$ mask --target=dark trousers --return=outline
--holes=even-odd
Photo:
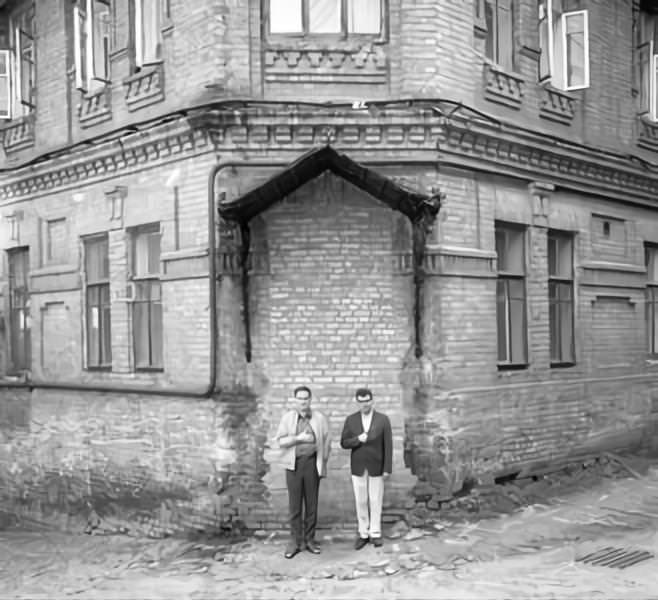
[[[316,454],[295,458],[295,470],[286,470],[286,479],[289,501],[289,514],[292,539],[301,548],[304,543],[314,541],[315,532],[317,521],[317,514],[319,483],[320,479],[316,468]],[[302,520],[303,507],[306,517]]]

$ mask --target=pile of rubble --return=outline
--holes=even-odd
[[[458,521],[491,518],[511,513],[523,507],[534,504],[549,504],[558,495],[590,488],[598,482],[605,478],[641,477],[653,461],[637,456],[622,457],[608,452],[573,463],[551,466],[524,473],[513,473],[501,478],[471,482],[452,498],[439,499],[435,496],[418,502],[418,490],[407,505],[407,513],[403,519],[412,527],[423,527],[427,524],[431,525],[440,514],[441,520]]]

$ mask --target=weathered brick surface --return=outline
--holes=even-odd
[[[116,145],[117,175],[101,170],[8,200],[1,208],[0,248],[28,245],[31,252],[33,376],[43,380],[203,388],[210,379],[210,313],[217,312],[217,396],[207,400],[36,389],[31,392],[0,388],[0,492],[5,503],[24,513],[79,523],[93,510],[110,522],[155,533],[220,528],[239,518],[263,528],[283,522],[287,511],[284,475],[272,437],[294,385],[303,381],[314,387],[315,405],[330,416],[335,439],[329,479],[321,484],[321,522],[354,521],[347,454],[336,443],[344,417],[353,410],[353,388],[368,384],[394,425],[395,466],[385,503],[400,506],[418,476],[440,496],[454,492],[466,478],[517,470],[526,464],[644,443],[657,418],[656,365],[647,359],[642,243],[658,241],[656,212],[559,189],[538,203],[524,181],[444,167],[408,166],[409,159],[428,160],[425,132],[439,121],[419,124],[402,148],[402,131],[384,134],[376,127],[392,117],[374,114],[357,150],[362,157],[401,159],[393,174],[427,191],[437,186],[446,195],[440,215],[427,241],[428,261],[421,307],[423,358],[413,359],[413,280],[409,261],[411,234],[402,216],[334,176],[322,175],[252,221],[252,268],[248,277],[252,361],[247,363],[242,284],[239,274],[223,267],[224,254],[240,250],[222,223],[218,226],[219,278],[210,284],[207,277],[207,177],[214,160],[280,158],[291,161],[319,139],[311,135],[286,142],[287,126],[257,142],[236,126],[213,148],[190,145],[178,155],[136,157],[124,148],[150,132],[134,132]],[[16,161],[210,98],[247,97],[270,100],[444,98],[459,100],[528,129],[656,160],[652,153],[634,148],[635,111],[630,93],[631,5],[602,0],[590,4],[591,88],[571,93],[578,103],[570,126],[539,118],[542,89],[537,84],[536,1],[519,2],[516,67],[525,82],[519,110],[484,100],[481,39],[474,39],[472,2],[390,1],[389,38],[380,43],[389,63],[385,81],[375,87],[337,71],[327,82],[265,87],[260,2],[172,0],[172,26],[164,34],[165,99],[132,112],[126,108],[124,79],[129,75],[127,0],[118,0],[112,64],[111,119],[83,130],[78,121],[79,94],[74,88],[62,1],[50,12],[37,9],[39,94],[36,147],[16,154]],[[121,299],[128,278],[130,227],[159,222],[163,233],[164,373],[134,373],[130,304]],[[497,370],[494,224],[496,220],[526,225],[529,368],[517,371]],[[81,236],[109,232],[113,371],[94,374],[84,370]],[[576,365],[567,369],[550,369],[546,234],[549,227],[575,233]],[[58,265],[44,260],[43,223],[64,216],[69,234]],[[120,185],[127,188],[124,218],[109,222],[107,193]],[[254,169],[234,175],[230,198],[262,181],[266,173]],[[18,239],[10,240],[4,215],[23,210]],[[2,314],[7,315],[7,270],[2,267]],[[216,285],[216,306],[209,306],[209,285]],[[245,114],[236,112],[231,122],[244,125]],[[3,342],[0,355],[5,373],[7,348]],[[0,333],[6,342],[6,319],[0,320]],[[89,151],[77,147],[70,161]]]

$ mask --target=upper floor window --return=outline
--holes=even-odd
[[[477,19],[486,27],[485,48],[485,56],[491,61],[507,71],[512,71],[514,67],[514,25],[512,0],[476,0]]]
[[[34,4],[30,3],[25,7],[11,15],[7,47],[0,50],[0,118],[9,119],[23,116],[34,111],[36,104],[36,60],[35,37],[35,14]]]
[[[132,59],[136,70],[162,61],[162,28],[168,16],[169,6],[168,0],[130,0],[132,52]]]
[[[646,313],[648,340],[648,350],[651,355],[658,355],[658,245],[645,245],[645,262],[647,269],[647,292],[646,303],[647,309]]]
[[[658,107],[657,80],[656,73],[658,65],[657,61],[658,47],[658,15],[650,14],[641,10],[636,28],[636,40],[635,71],[634,75],[635,83],[638,93],[638,105],[639,113],[648,115],[653,120],[658,120]]]
[[[548,264],[550,355],[551,366],[568,366],[574,364],[575,360],[574,335],[574,305],[573,248],[573,235],[567,232],[549,231],[548,236]]]
[[[589,47],[588,10],[576,10],[579,4],[578,0],[539,0],[540,61],[539,68],[539,82],[547,82],[557,88],[565,90],[583,89],[589,86]]]
[[[522,227],[496,223],[495,236],[498,269],[497,288],[497,320],[498,364],[499,368],[521,368],[527,366],[527,330],[525,276],[525,231]]]
[[[265,0],[269,5],[269,33],[276,34],[311,35],[320,34],[332,34],[342,36],[358,34],[366,34],[377,35],[382,31],[382,0]]]
[[[85,91],[93,91],[102,87],[110,81],[110,39],[111,21],[110,0],[78,0],[74,6],[74,44],[76,79],[76,88]]]

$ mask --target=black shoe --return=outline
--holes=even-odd
[[[321,550],[317,543],[313,542],[308,542],[306,545],[306,550],[314,554],[320,554]]]
[[[286,550],[284,555],[286,559],[290,559],[297,555],[301,550],[300,546],[296,546],[290,545],[292,546],[288,546]]]
[[[375,547],[382,547],[383,543],[383,541],[381,537],[375,537],[370,540]]]
[[[368,544],[369,540],[368,538],[364,538],[358,537],[356,541],[354,546],[355,550],[359,550],[366,546]]]

